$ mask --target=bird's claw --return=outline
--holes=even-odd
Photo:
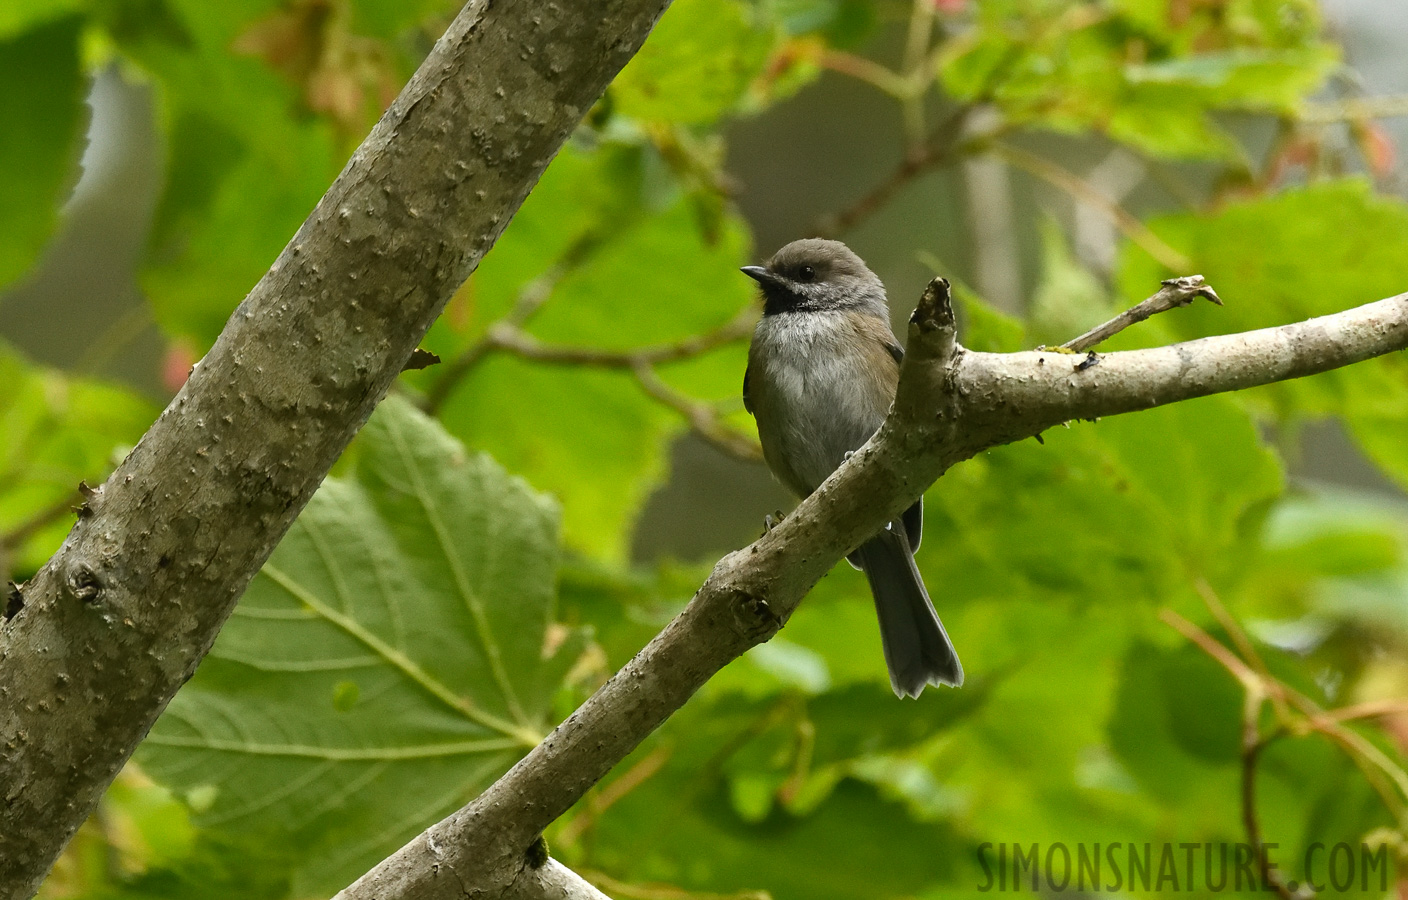
[[[786,515],[780,510],[775,510],[774,513],[765,516],[765,534],[769,533],[782,523]]]

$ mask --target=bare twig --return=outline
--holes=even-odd
[[[755,462],[762,460],[761,446],[753,438],[727,425],[715,407],[682,394],[663,381],[649,362],[641,361],[632,366],[632,370],[644,391],[659,402],[675,410],[687,420],[693,432],[721,451],[742,460]]]
[[[1264,738],[1260,736],[1259,721],[1264,698],[1248,690],[1244,704],[1241,761],[1241,801],[1243,824],[1250,845],[1255,853],[1263,884],[1269,887],[1284,900],[1306,900],[1316,895],[1307,888],[1300,891],[1292,890],[1273,865],[1262,836],[1256,802],[1256,771],[1260,755],[1267,745],[1283,734],[1278,731]]]
[[[1212,287],[1206,284],[1201,274],[1168,279],[1162,282],[1162,288],[1150,297],[1113,318],[1061,346],[1072,352],[1085,352],[1130,326],[1146,320],[1152,316],[1172,309],[1188,305],[1197,297],[1202,297],[1220,306],[1222,302]]]
[[[1253,667],[1260,677],[1267,695],[1273,704],[1279,722],[1288,723],[1292,720],[1285,691],[1280,681],[1273,676],[1245,630],[1225,606],[1207,581],[1200,577],[1194,580],[1194,586],[1210,611],[1228,634],[1243,659]]]
[[[494,326],[508,326],[519,328],[527,324],[548,300],[562,279],[583,265],[602,241],[596,234],[589,232],[576,239],[549,269],[523,286],[508,313],[490,327],[481,339],[468,347],[444,367],[440,376],[426,393],[421,405],[426,412],[433,415],[439,410],[458,385],[488,353],[495,349],[492,334]]]
[[[1408,715],[1408,700],[1381,700],[1362,703],[1325,712],[1323,717],[1330,721],[1341,722],[1367,718],[1374,718],[1399,715]]]
[[[1010,164],[1048,182],[1089,206],[1106,214],[1120,231],[1130,240],[1142,248],[1163,266],[1174,271],[1185,270],[1191,266],[1186,256],[1166,243],[1138,219],[1118,204],[1113,202],[1088,182],[1060,166],[1042,157],[1006,143],[994,142],[988,148]]]
[[[732,320],[707,332],[670,343],[622,351],[564,345],[544,344],[521,329],[504,321],[492,326],[484,340],[488,350],[502,350],[530,360],[552,364],[577,365],[610,368],[633,368],[640,364],[658,365],[693,358],[748,336],[752,330],[757,318],[756,310],[746,309]]]
[[[1309,124],[1331,124],[1336,122],[1408,116],[1408,95],[1391,95],[1375,97],[1352,98],[1331,102],[1310,102],[1303,106],[1296,120]]]
[[[1256,772],[1261,753],[1272,742],[1288,733],[1285,723],[1264,738],[1261,733],[1261,712],[1274,680],[1242,660],[1205,631],[1171,610],[1164,609],[1159,616],[1228,670],[1244,687],[1244,695],[1240,757],[1241,761],[1241,815],[1248,842],[1255,854],[1263,883],[1285,900],[1305,900],[1314,893],[1299,894],[1291,889],[1274,868],[1263,840],[1256,803]],[[1246,642],[1245,649],[1251,649],[1250,642]]]
[[[0,550],[15,550],[40,531],[74,512],[74,507],[82,501],[82,496],[76,491],[66,495],[52,505],[38,511],[6,533],[0,535]]]
[[[490,327],[483,339],[456,362],[464,362],[457,375],[466,374],[471,367],[490,353],[503,352],[544,364],[581,366],[629,370],[648,395],[682,415],[697,435],[724,453],[746,461],[761,461],[761,449],[754,438],[727,425],[716,407],[675,390],[661,379],[655,369],[657,365],[690,359],[746,337],[751,331],[757,315],[753,309],[746,309],[732,320],[710,331],[671,343],[622,351],[542,343],[510,321],[511,315]],[[428,395],[426,406],[432,411],[436,406]]]
[[[870,59],[843,51],[828,49],[822,53],[819,62],[822,67],[864,82],[897,99],[906,99],[912,92],[912,86],[909,79]]]
[[[813,225],[813,232],[820,236],[831,237],[842,235],[879,210],[898,192],[917,178],[936,168],[953,163],[961,154],[961,138],[967,120],[974,108],[970,104],[955,110],[933,133],[930,138],[911,150],[887,178],[845,209],[822,217]]]
[[[524,287],[510,312],[487,328],[485,335],[448,364],[442,376],[425,395],[421,407],[432,414],[439,410],[458,384],[486,357],[499,351],[544,364],[571,365],[629,370],[648,395],[681,414],[696,434],[726,454],[748,461],[759,461],[762,453],[755,439],[726,425],[717,409],[672,389],[657,376],[654,366],[693,358],[750,335],[758,314],[751,308],[744,309],[732,320],[709,331],[670,343],[625,350],[544,344],[522,328],[549,299],[556,285],[569,273],[584,263],[598,242],[594,238],[583,237],[550,270]]]
[[[567,845],[576,843],[601,815],[617,802],[655,775],[666,763],[672,754],[674,748],[661,745],[600,790],[587,798],[586,808],[564,826],[556,839]]]
[[[1227,648],[1202,629],[1171,609],[1160,610],[1159,617],[1228,670],[1248,691],[1263,694],[1260,675]]]
[[[1306,886],[1294,891],[1271,866],[1262,838],[1255,802],[1256,767],[1261,753],[1272,741],[1287,735],[1321,734],[1338,744],[1378,793],[1395,820],[1404,814],[1405,808],[1399,794],[1408,799],[1408,774],[1368,740],[1343,726],[1344,721],[1391,714],[1408,708],[1408,702],[1383,701],[1326,711],[1309,698],[1292,689],[1271,675],[1249,638],[1207,585],[1200,583],[1200,593],[1247,661],[1243,660],[1203,630],[1172,611],[1162,610],[1160,617],[1207,653],[1241,682],[1245,690],[1241,751],[1241,796],[1243,820],[1250,844],[1255,848],[1265,883],[1286,900],[1304,900],[1315,895]],[[1279,726],[1267,736],[1260,735],[1261,709],[1268,699],[1272,700]]]

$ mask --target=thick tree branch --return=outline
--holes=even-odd
[[[935,279],[913,315],[897,399],[882,429],[779,525],[750,546],[723,558],[687,607],[635,657],[515,767],[470,804],[423,833],[339,895],[340,900],[458,898],[466,885],[487,883],[471,873],[489,873],[520,859],[541,833],[727,662],[774,634],[791,615],[805,594],[838,560],[915,501],[946,469],[991,447],[1029,437],[1064,421],[1101,417],[1317,373],[1408,347],[1408,294],[1298,324],[1144,350],[1084,358],[1048,351],[996,354],[967,351],[956,343],[947,282]],[[457,879],[444,875],[444,864],[454,865]]]
[[[539,866],[525,865],[520,873],[504,891],[496,896],[501,900],[611,900],[593,885],[559,862],[550,858]]]
[[[27,898],[176,690],[190,676],[241,593],[403,366],[456,287],[470,274],[573,128],[644,39],[669,0],[471,0],[268,272],[245,300],[177,397],[105,485],[54,557],[16,599],[17,612],[0,630],[0,898]]]

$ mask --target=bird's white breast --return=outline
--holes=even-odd
[[[847,451],[859,448],[881,424],[892,400],[896,366],[880,337],[889,335],[888,322],[877,327],[853,311],[812,312],[766,316],[758,323],[750,358],[749,391],[764,450],[772,469],[798,494],[809,493],[839,465]]]

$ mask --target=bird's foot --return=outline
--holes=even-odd
[[[785,514],[780,510],[775,510],[773,514],[765,515],[765,534],[769,533],[782,523],[785,518]]]

